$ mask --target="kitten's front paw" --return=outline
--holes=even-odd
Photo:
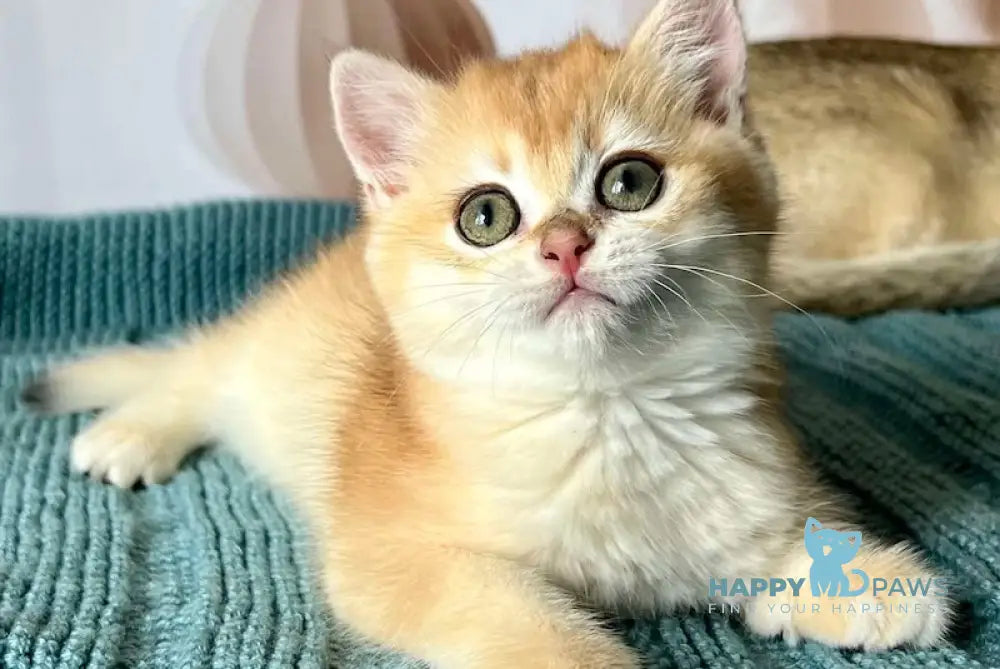
[[[797,597],[787,590],[776,596],[759,596],[746,607],[745,620],[751,631],[764,636],[780,636],[793,645],[801,640],[811,640],[838,647],[876,651],[902,646],[927,647],[938,645],[945,636],[954,608],[944,589],[944,582],[924,567],[911,551],[901,547],[875,547],[850,564],[865,573],[865,579],[853,571],[848,578],[850,589],[860,593],[841,596],[813,595],[809,578],[804,578]]]
[[[919,647],[935,646],[944,636],[950,614],[950,603],[942,598],[914,598],[910,601],[903,601],[899,598],[887,599],[869,595],[857,597],[789,599],[782,602],[758,601],[749,605],[745,619],[751,631],[766,636],[781,636],[792,645],[804,640],[811,640],[837,647],[850,648],[861,648],[867,651],[882,650],[907,645]]]
[[[130,488],[140,480],[147,485],[163,482],[175,472],[189,449],[172,441],[169,435],[150,426],[118,420],[112,415],[100,419],[77,436],[71,446],[71,466],[76,471],[88,474],[97,481],[103,479],[121,488]]]

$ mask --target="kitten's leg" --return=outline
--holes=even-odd
[[[195,344],[175,349],[151,349],[129,348],[114,350],[58,366],[27,388],[22,395],[25,402],[37,410],[49,412],[66,412],[103,408],[109,409],[74,438],[71,447],[71,463],[74,469],[122,487],[129,487],[139,481],[149,484],[163,481],[173,474],[184,457],[208,439],[209,378],[214,367],[191,364]]]
[[[430,662],[434,666],[460,669],[585,669],[609,669],[639,667],[636,657],[625,644],[572,604],[568,597],[533,573],[501,559],[441,548],[380,542],[377,546],[367,541],[326,560],[327,584],[334,609],[363,634],[376,641]]]
[[[904,545],[889,546],[865,537],[859,553],[843,567],[853,589],[859,589],[863,579],[851,570],[862,569],[869,577],[869,585],[862,594],[845,596],[814,596],[809,581],[809,571],[813,561],[807,553],[800,532],[790,543],[784,556],[777,559],[771,577],[782,579],[804,579],[797,597],[790,587],[774,596],[762,595],[752,600],[746,609],[745,620],[751,631],[766,636],[782,636],[791,643],[807,639],[834,646],[877,650],[906,645],[925,647],[941,643],[951,617],[952,603],[933,585],[926,594],[891,594],[884,588],[878,593],[872,592],[875,577],[885,578],[888,584],[898,577],[906,585],[908,579],[926,579],[938,576],[922,562],[914,550]]]
[[[24,389],[21,394],[22,401],[33,410],[46,413],[65,413],[114,407],[148,389],[172,367],[175,350],[126,346],[107,350],[61,364],[49,370]]]

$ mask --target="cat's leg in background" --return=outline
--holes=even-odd
[[[371,537],[337,549],[333,557],[324,560],[326,585],[334,610],[364,635],[383,644],[430,662],[432,666],[459,669],[622,669],[640,666],[636,656],[624,643],[573,604],[570,598],[534,573],[502,559],[439,546],[423,545]]]
[[[813,595],[809,573],[814,562],[803,544],[801,529],[798,534],[790,533],[790,539],[784,554],[775,557],[769,578],[802,580],[797,596],[791,586],[774,594],[760,595],[749,602],[744,611],[745,620],[751,631],[766,636],[783,636],[787,641],[812,640],[838,647],[878,650],[905,645],[925,647],[941,643],[952,615],[952,604],[942,590],[932,584],[926,593],[910,594],[889,593],[886,586],[898,578],[902,583],[919,578],[924,583],[938,575],[923,562],[911,547],[904,545],[887,545],[865,535],[858,553],[842,567],[852,591],[857,591],[868,582],[861,594]],[[880,588],[876,590],[874,580],[878,577],[885,579]],[[853,570],[863,570],[866,579]]]

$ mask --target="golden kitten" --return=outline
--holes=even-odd
[[[364,187],[365,220],[359,231],[237,314],[168,348],[124,349],[59,367],[26,392],[26,399],[54,411],[109,409],[72,443],[72,466],[121,486],[164,481],[197,444],[220,441],[292,496],[310,526],[331,609],[366,637],[445,667],[635,667],[640,659],[592,614],[591,606],[640,614],[715,603],[741,604],[750,631],[866,649],[937,644],[945,632],[951,606],[940,591],[912,597],[866,592],[840,599],[806,590],[710,596],[711,579],[805,579],[811,570],[802,530],[810,516],[834,527],[852,527],[845,509],[820,484],[777,411],[768,306],[755,295],[766,281],[767,253],[779,206],[771,167],[745,111],[746,53],[732,0],[661,0],[622,52],[584,36],[562,50],[469,64],[454,81],[438,84],[373,55],[347,51],[332,63],[331,86],[339,134]],[[866,539],[852,566],[888,579],[930,575],[913,550]],[[868,608],[865,614],[845,613],[848,604]]]

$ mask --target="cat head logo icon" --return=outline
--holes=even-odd
[[[844,566],[856,556],[862,544],[862,535],[860,531],[839,531],[824,527],[816,518],[810,517],[806,522],[804,530],[804,542],[806,550],[813,561],[809,571],[809,578],[813,596],[827,595],[833,597],[857,596],[867,590],[869,583],[869,576],[860,569],[852,569],[851,573],[860,578],[862,582],[858,588],[852,590],[849,576],[844,572]]]

